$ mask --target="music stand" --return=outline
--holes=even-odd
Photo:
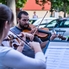
[[[65,41],[50,41],[47,49],[45,53],[46,61],[47,59],[46,66],[47,68],[45,69],[69,69],[69,42]]]

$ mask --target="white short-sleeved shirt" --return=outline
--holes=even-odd
[[[46,69],[45,57],[43,53],[42,52],[38,52],[35,54],[35,58],[31,58],[26,56],[19,52],[11,48],[5,47],[0,46],[0,69]]]

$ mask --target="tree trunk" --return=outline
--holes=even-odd
[[[64,13],[64,17],[66,17],[66,3],[64,3],[63,7]]]
[[[12,9],[14,16],[14,25],[18,24],[17,23],[16,18],[16,5],[15,0],[6,0],[7,2],[7,6],[8,6]]]
[[[50,17],[54,17],[54,11],[51,7],[50,13],[51,11],[51,13]]]

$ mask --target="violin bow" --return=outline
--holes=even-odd
[[[43,17],[40,23],[37,27],[39,27],[42,22],[47,14],[49,12],[47,11]]]
[[[39,27],[40,25],[44,19],[48,12],[48,10],[43,17],[40,23],[37,27],[38,29]],[[34,35],[37,30],[37,29],[36,29],[33,34]]]

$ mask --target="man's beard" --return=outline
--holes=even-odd
[[[20,23],[20,27],[22,30],[27,29],[29,28],[29,24],[27,24],[21,25]]]

